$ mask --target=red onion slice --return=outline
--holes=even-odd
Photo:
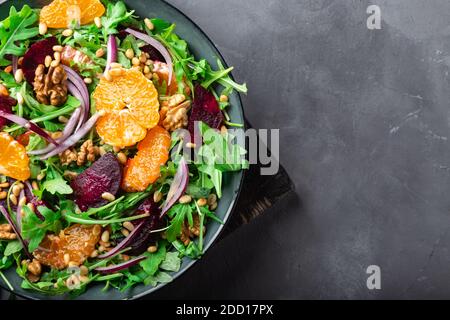
[[[18,57],[14,55],[12,57],[12,69],[13,75],[15,75],[18,68]]]
[[[134,258],[122,263],[116,265],[112,265],[105,267],[100,267],[93,269],[96,271],[104,274],[108,274],[115,273],[121,270],[123,270],[135,265],[141,261],[147,258],[146,256],[141,256]]]
[[[75,126],[80,123],[79,122],[82,110],[83,110],[81,106],[74,111],[66,125],[60,138],[56,139],[57,142],[61,144],[62,143],[74,132]],[[48,145],[48,146],[44,148],[39,150],[35,150],[28,152],[28,154],[33,155],[39,155],[47,153],[51,151],[57,147],[53,145]]]
[[[86,109],[86,103],[88,103],[84,98],[82,93],[79,91],[78,87],[73,84],[72,82],[68,82],[68,90],[76,99],[80,101],[80,107],[81,113],[78,120],[78,124],[76,126],[75,132],[78,131],[81,126],[85,121],[85,113],[90,111]]]
[[[117,50],[118,52],[117,45],[117,40],[115,36],[113,35],[109,35],[107,43],[107,60],[105,69],[105,73],[111,68],[110,66],[112,62],[117,62]]]
[[[60,145],[56,148],[50,152],[42,156],[41,156],[40,160],[44,160],[61,153],[71,147],[75,144],[87,134],[93,127],[100,116],[104,115],[104,111],[99,111],[90,118],[77,132],[67,139]]]
[[[104,259],[109,258],[113,256],[119,252],[124,249],[131,243],[135,236],[137,234],[140,232],[145,222],[143,221],[142,221],[133,229],[127,237],[118,244],[115,248],[108,252],[97,257],[100,259]]]
[[[17,236],[19,240],[22,244],[25,251],[25,252],[29,258],[33,258],[32,257],[28,250],[27,243],[22,237],[20,231],[15,224],[7,211],[4,207],[0,205],[0,211],[5,218],[11,226],[14,232]]]
[[[58,144],[53,138],[48,135],[45,131],[35,124],[23,118],[13,114],[7,113],[1,110],[0,111],[0,116],[25,128],[32,131],[41,136],[49,142],[57,146]]]
[[[173,181],[171,185],[168,193],[167,198],[161,213],[160,217],[163,217],[172,206],[178,201],[185,191],[187,187],[189,180],[189,170],[186,161],[182,157],[179,163],[178,168]]]
[[[130,34],[154,47],[155,49],[159,51],[164,58],[169,69],[168,84],[166,85],[170,85],[172,80],[173,70],[173,64],[171,56],[169,52],[160,42],[148,35],[138,31],[128,28],[124,30]]]
[[[84,102],[84,114],[83,121],[84,123],[87,119],[89,115],[90,111],[90,97],[89,92],[86,85],[83,80],[78,73],[71,68],[67,66],[63,65],[63,67],[65,70],[67,74],[69,82],[73,83],[73,84],[78,90],[82,98],[79,100]]]
[[[22,220],[22,212],[21,214],[22,208],[21,202],[20,200],[25,197],[25,193],[23,189],[22,189],[19,195],[18,203],[16,211],[16,220],[18,229],[21,230],[22,228],[22,224],[21,226]]]

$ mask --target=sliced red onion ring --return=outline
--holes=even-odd
[[[21,230],[22,228],[22,224],[21,226],[22,220],[22,212],[21,214],[22,208],[21,202],[20,200],[25,197],[25,193],[23,189],[22,189],[19,195],[19,199],[16,211],[16,220],[18,229]]]
[[[83,95],[79,90],[72,82],[68,82],[68,90],[74,97],[80,101],[81,105],[80,104],[81,115],[79,116],[78,123],[76,126],[75,132],[78,131],[81,126],[85,121],[85,113],[90,111],[85,109],[87,108],[85,107],[86,103],[87,103],[83,97]]]
[[[155,49],[159,51],[164,58],[169,69],[168,82],[169,83],[166,85],[170,85],[172,80],[173,70],[173,64],[171,56],[168,50],[160,42],[148,35],[138,31],[128,28],[124,30],[130,34],[154,47]]]
[[[111,68],[110,66],[112,62],[117,62],[117,50],[118,52],[117,45],[117,40],[115,36],[113,35],[109,35],[107,43],[107,60],[105,69],[105,73]]]
[[[14,55],[12,57],[12,69],[13,75],[15,75],[18,68],[18,57]]]
[[[89,117],[90,107],[90,97],[89,92],[85,83],[84,84],[84,80],[80,77],[78,73],[71,68],[67,66],[63,65],[63,67],[65,70],[67,74],[69,82],[72,82],[73,84],[78,90],[81,95],[81,97],[80,101],[84,101],[84,113],[83,122],[87,121],[88,115]]]
[[[61,153],[71,147],[75,144],[87,134],[92,128],[93,127],[100,116],[104,115],[104,112],[100,111],[99,111],[90,118],[77,132],[67,139],[60,145],[56,148],[50,152],[40,157],[42,158],[39,159],[44,160]]]
[[[81,106],[74,111],[66,125],[64,129],[61,137],[55,140],[60,144],[62,143],[74,132],[75,126],[80,123],[79,122],[82,110],[83,110]],[[28,154],[33,155],[39,155],[47,153],[51,151],[57,147],[53,145],[48,145],[48,146],[44,148],[39,150],[35,150],[28,152]]]
[[[168,193],[167,198],[161,213],[160,217],[163,217],[172,206],[178,201],[185,191],[187,187],[189,180],[189,170],[186,161],[182,157],[179,163],[178,168],[173,181],[171,185]]]
[[[106,253],[99,256],[97,257],[100,259],[104,259],[109,258],[113,256],[119,252],[127,247],[133,240],[136,234],[140,233],[143,226],[145,222],[143,221],[142,221],[134,228],[132,232],[113,249]]]
[[[122,263],[116,265],[112,265],[105,267],[99,267],[94,269],[94,270],[104,274],[108,274],[115,273],[121,270],[126,269],[130,267],[135,265],[141,261],[147,258],[146,256],[140,256],[135,258],[134,258]]]
[[[19,240],[22,244],[25,251],[25,252],[29,258],[33,258],[32,257],[28,250],[28,246],[26,241],[22,238],[20,231],[15,224],[7,211],[4,207],[0,205],[0,211],[1,213],[5,218],[11,226],[14,232],[17,236]]]
[[[35,124],[23,118],[13,114],[7,113],[1,110],[0,111],[0,116],[25,128],[32,131],[41,136],[49,142],[57,146],[58,144],[53,138],[48,135],[45,131]]]

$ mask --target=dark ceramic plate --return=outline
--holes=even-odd
[[[159,17],[177,24],[177,32],[189,45],[191,51],[197,58],[201,57],[207,59],[213,67],[217,67],[216,58],[221,59],[225,66],[222,56],[209,38],[196,24],[176,8],[162,0],[125,0],[128,7],[134,9],[140,17]],[[243,177],[243,171],[224,176],[223,196],[219,203],[217,214],[225,223],[228,219],[235,205],[240,190]],[[77,299],[135,299],[151,293],[159,289],[162,285],[155,287],[140,285],[125,292],[120,292],[114,289],[102,292],[102,285],[90,286],[86,292]],[[49,296],[20,288],[21,279],[16,275],[14,266],[5,272],[15,289],[14,293],[25,298],[36,299],[63,299],[67,297],[59,296]],[[25,4],[35,7],[41,7],[51,1],[29,1],[11,0],[0,4],[0,15],[3,20],[8,14],[11,4],[20,9]],[[232,106],[229,110],[229,114],[233,122],[244,123],[244,118],[242,104],[239,95],[235,93],[230,96],[230,101]],[[207,227],[208,231],[205,238],[205,250],[211,247],[223,229],[223,225],[211,221]],[[180,271],[172,274],[174,280],[182,274],[196,262],[186,258],[182,262]],[[237,137],[240,144],[245,148],[245,141],[243,135]],[[0,280],[0,286],[5,286]]]

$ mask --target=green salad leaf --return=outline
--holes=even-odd
[[[103,35],[106,41],[108,35],[118,33],[117,29],[118,25],[126,21],[133,16],[134,11],[127,11],[125,4],[121,1],[119,1],[114,4],[110,2],[107,3],[107,7],[106,14],[101,18],[103,29]]]
[[[41,214],[44,218],[44,221],[40,220],[36,214],[27,206],[24,206],[23,209],[25,214],[23,218],[22,227],[22,234],[25,239],[29,241],[28,248],[30,252],[34,251],[39,245],[45,236],[45,234],[49,231],[56,233],[61,229],[61,213],[58,211],[55,212],[44,206],[39,206],[37,209]]]
[[[38,16],[34,10],[27,5],[24,5],[18,13],[14,6],[11,7],[9,16],[4,20],[0,22],[0,66],[8,66],[11,62],[5,58],[5,55],[10,54],[20,56],[24,54],[26,49],[25,41],[39,34],[38,27],[32,27],[32,25],[36,23]]]

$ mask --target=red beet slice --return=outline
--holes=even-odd
[[[56,37],[49,37],[49,38],[39,41],[30,46],[27,52],[25,53],[24,58],[22,63],[22,67],[26,80],[31,84],[33,83],[35,75],[35,70],[39,64],[44,64],[46,55],[53,56],[53,46],[58,44]]]
[[[206,89],[200,85],[196,85],[194,89],[195,96],[193,101],[191,114],[189,120],[188,129],[194,141],[194,126],[195,122],[201,121],[205,123],[210,127],[216,129],[220,128],[224,119],[223,115],[219,107],[219,105],[213,94]]]
[[[17,101],[9,96],[1,95],[0,96],[0,110],[8,113],[12,113],[12,107],[16,105],[17,105]],[[5,125],[9,123],[9,121],[8,120],[1,117],[0,118],[0,129]]]
[[[113,153],[107,153],[99,159],[89,168],[79,175],[72,181],[71,186],[74,191],[75,201],[81,210],[84,211],[91,207],[99,207],[107,204],[107,201],[102,198],[103,193],[108,192],[114,195],[118,193],[121,184],[122,176],[122,167]]]
[[[161,211],[157,204],[154,202],[152,198],[148,198],[142,202],[133,215],[139,215],[147,213],[151,215],[143,219],[135,220],[131,222],[136,226],[144,220],[144,225],[142,226],[142,230],[135,236],[130,245],[131,249],[126,253],[133,256],[138,255],[146,251],[148,247],[152,244],[156,242],[157,237],[157,233],[150,233],[151,231],[160,229],[164,227],[163,219],[160,219],[160,213]]]

